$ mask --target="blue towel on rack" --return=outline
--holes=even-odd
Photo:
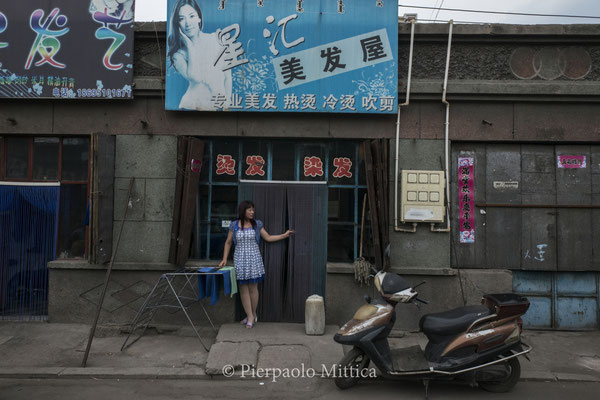
[[[198,268],[198,272],[205,273],[216,273],[218,274],[204,275],[198,275],[199,300],[210,296],[210,306],[214,305],[219,301],[220,281],[223,281],[224,291],[225,294],[229,294],[231,290],[230,271],[226,270],[221,270],[211,267]]]

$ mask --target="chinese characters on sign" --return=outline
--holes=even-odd
[[[30,21],[30,27],[37,35],[32,46],[24,68],[29,70],[35,56],[39,53],[41,59],[35,63],[36,68],[47,63],[54,67],[63,69],[67,66],[55,60],[54,57],[59,51],[61,44],[58,38],[69,32],[69,28],[64,26],[68,23],[68,18],[64,15],[59,14],[61,9],[55,7],[42,24],[41,21],[44,16],[44,11],[40,9],[36,10],[31,14]],[[64,28],[59,30],[51,30],[52,23],[59,28]]]
[[[459,205],[459,221],[460,243],[475,243],[475,238],[474,199],[474,157],[458,157],[458,183]]]
[[[57,0],[50,2],[46,0],[31,0],[27,2],[16,2],[4,1],[0,5],[0,97],[13,98],[131,98],[132,71],[134,0]]]
[[[304,177],[324,177],[324,162],[320,157],[316,156],[304,156],[303,171]],[[257,176],[264,177],[266,173],[266,163],[264,157],[260,155],[248,155],[245,160],[247,167],[245,171],[245,176]],[[352,170],[353,163],[351,159],[347,157],[335,157],[332,164],[335,169],[332,174],[332,178],[352,178],[353,175]],[[232,155],[228,154],[217,154],[216,175],[236,175],[236,170],[235,168],[236,162]],[[192,160],[192,170],[197,167],[200,171],[201,162],[197,160]]]
[[[587,168],[586,160],[586,156],[562,155],[557,156],[557,168]]]
[[[351,166],[352,168],[352,162],[349,158],[343,157],[334,158],[333,164],[336,168],[332,176],[336,178],[341,178],[345,177],[350,178],[352,177]]]
[[[217,7],[214,0],[168,0],[167,45],[166,108],[172,110],[287,112],[394,113],[397,108],[397,6],[391,2],[354,1],[336,7],[336,2],[304,2],[295,0],[261,1],[228,0]]]
[[[228,175],[235,175],[235,161],[231,155],[226,155],[218,154],[217,159],[217,165],[216,174],[219,175],[227,174]]]
[[[6,30],[7,26],[7,22],[8,22],[6,17],[1,11],[0,14],[0,34],[1,34]],[[0,41],[0,49],[8,46],[8,44],[9,43]]]
[[[115,52],[119,49],[126,39],[127,35],[117,31],[124,24],[133,22],[133,9],[124,7],[121,9],[117,8],[111,11],[100,3],[102,0],[93,0],[90,9],[93,20],[102,25],[95,33],[95,37],[100,40],[113,40],[105,53],[103,59],[104,67],[109,70],[119,70],[124,67],[124,63],[112,64],[111,59]],[[127,1],[117,1],[117,3],[125,4]],[[134,6],[131,0],[129,5]]]
[[[307,157],[304,158],[304,177],[310,177],[323,176],[324,172],[323,171],[323,163],[319,157],[313,156]]]
[[[250,155],[246,157],[246,161],[248,168],[245,173],[246,175],[251,176],[255,176],[257,175],[262,177],[266,174],[263,168],[265,164],[264,158],[259,155]]]

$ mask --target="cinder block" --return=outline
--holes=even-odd
[[[144,218],[146,180],[142,178],[135,179],[128,204],[126,219],[128,221],[142,221]],[[114,221],[120,221],[123,216],[126,198],[130,181],[130,178],[116,178],[114,186],[114,208],[113,206]]]
[[[168,262],[171,228],[171,222],[151,222],[125,221],[123,230],[115,258],[116,262],[131,262],[164,263]],[[115,222],[113,226],[114,231],[113,236],[113,252],[116,248],[116,242],[120,226],[120,222]]]
[[[177,138],[173,136],[126,135],[118,135],[116,143],[115,177],[122,178],[130,177],[143,178],[175,178],[176,174]]]
[[[176,180],[174,179],[147,179],[146,182],[145,205],[145,212],[144,219],[147,221],[171,221],[173,217],[174,199],[175,186]]]

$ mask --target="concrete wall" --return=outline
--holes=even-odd
[[[419,308],[411,304],[398,305],[395,329],[413,331],[418,329],[418,322],[423,314],[445,311],[451,308],[462,306],[464,297],[467,304],[478,304],[483,294],[487,293],[510,292],[512,288],[512,274],[505,270],[454,270],[446,275],[423,275],[405,274],[408,270],[401,268],[393,268],[391,272],[398,273],[414,285],[424,281],[428,282],[418,288],[420,296],[430,301],[430,305],[424,305]],[[49,322],[92,323],[105,278],[105,270],[99,267],[93,268],[73,264],[72,268],[51,268],[50,273],[50,285]],[[162,273],[170,270],[129,270],[117,269],[112,273],[100,316],[100,324],[126,326],[130,324]],[[361,286],[356,282],[352,271],[348,268],[347,272],[327,273],[326,292],[326,323],[341,326],[351,318],[358,307],[364,304],[364,295],[368,293],[373,299],[377,296],[373,285]],[[212,307],[207,299],[188,308],[192,319],[197,326],[210,326],[202,309],[203,305],[216,325],[234,322],[235,310],[235,299],[221,293],[220,300]],[[152,325],[187,325],[188,321],[182,312],[168,312],[162,309],[154,317]],[[185,282],[178,280],[174,285],[180,289]]]
[[[173,136],[145,135],[120,135],[116,137],[115,162],[113,236],[113,252],[116,248],[114,267],[101,316],[101,324],[129,324],[162,273],[171,272],[174,268],[168,261],[174,201],[177,147],[177,138]],[[92,265],[84,261],[58,260],[50,264],[49,320],[57,322],[91,322],[104,280],[106,265]],[[169,323],[185,323],[182,313],[176,316],[160,312],[156,322]],[[130,201],[125,203],[131,177],[135,178]],[[118,248],[117,241],[125,207],[127,211]],[[227,300],[218,305],[227,309]],[[228,313],[220,310],[217,315],[224,316]],[[225,318],[219,321],[230,321]]]
[[[127,213],[118,250],[115,257],[115,262],[154,263],[167,263],[168,259],[174,202],[177,148],[177,138],[172,136],[144,135],[120,135],[116,137],[113,243],[113,250],[116,246],[116,242],[124,209],[130,178],[135,178],[131,199],[127,207]]]
[[[164,101],[159,97],[136,96],[132,101],[65,102],[53,102],[45,100],[33,103],[22,100],[0,100],[0,134],[41,134],[64,135],[88,135],[94,132],[115,135],[174,135],[248,137],[271,137],[275,138],[304,137],[329,139],[334,138],[360,138],[393,137],[395,117],[391,115],[308,114],[288,113],[236,113],[186,112],[164,111]]]
[[[400,304],[396,307],[397,317],[394,329],[409,331],[418,331],[418,322],[424,314],[446,311],[452,308],[461,306],[465,304],[479,304],[483,294],[490,293],[512,292],[512,274],[506,270],[454,270],[447,275],[418,275],[410,274],[410,269],[398,268],[392,268],[392,272],[402,275],[412,286],[424,281],[428,282],[418,288],[419,296],[430,301],[430,305],[423,305],[418,308],[412,304]],[[364,304],[364,294],[376,299],[376,293],[373,285],[361,286],[355,281],[353,273],[328,273],[327,278],[326,319],[328,324],[341,325],[351,319],[357,308]]]
[[[96,312],[105,278],[105,269],[99,268],[91,269],[80,264],[79,268],[50,268],[49,303],[49,322],[92,324]],[[118,269],[112,272],[99,320],[99,325],[117,325],[125,327],[130,324],[161,275],[172,270],[137,270],[133,271]],[[192,321],[199,326],[210,326],[202,309],[204,305],[214,324],[230,323],[234,319],[235,299],[221,294],[220,300],[214,306],[210,306],[208,299],[192,304],[189,310]],[[183,313],[174,308],[158,310],[151,325],[187,325],[188,321]],[[173,283],[177,290],[182,288],[184,283],[183,278],[179,278]]]
[[[390,218],[389,236],[391,254],[390,258],[392,267],[405,268],[428,268],[433,269],[450,268],[450,241],[448,233],[430,233],[428,224],[419,224],[416,233],[395,232],[393,218],[394,196],[395,140],[390,140],[390,164],[389,168]],[[399,174],[403,169],[434,170],[443,170],[444,160],[444,140],[416,139],[401,139],[399,146]],[[398,216],[400,216],[400,208],[401,186],[399,181],[398,188]],[[412,228],[412,224],[408,224],[405,228]],[[400,226],[404,226],[399,222]]]

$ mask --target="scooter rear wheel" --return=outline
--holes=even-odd
[[[480,371],[481,374],[487,378],[478,382],[479,386],[486,391],[497,393],[502,393],[510,391],[517,383],[520,377],[520,363],[517,357],[515,357],[506,361],[506,362],[491,366]],[[499,378],[495,380],[494,375],[495,371],[491,368],[496,368],[503,367],[508,371],[508,375],[506,375],[506,371],[500,371]]]
[[[359,380],[358,376],[362,370],[366,369],[369,366],[370,360],[365,353],[360,349],[355,347],[343,357],[339,364],[340,368],[336,375],[335,382],[336,386],[342,390],[347,389],[355,385]]]

